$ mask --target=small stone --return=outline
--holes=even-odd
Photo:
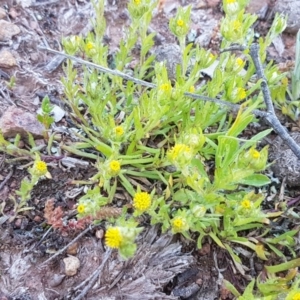
[[[167,70],[168,74],[170,80],[174,80],[176,77],[176,71],[177,65],[181,65],[182,63],[182,58],[181,51],[179,46],[175,44],[166,44],[156,48],[154,55],[155,54],[156,58],[154,59],[158,62],[164,62]]]
[[[74,243],[68,247],[67,252],[67,254],[72,255],[76,255],[78,250],[78,243],[76,242]]]
[[[12,54],[12,53],[6,50],[4,50],[0,52],[0,68],[10,68],[16,66],[17,64],[16,60]]]
[[[273,12],[285,15],[288,15],[287,26],[285,30],[285,31],[289,33],[296,34],[300,28],[300,19],[299,17],[300,13],[300,9],[299,0],[279,0],[278,2],[277,0],[273,8]]]
[[[78,270],[80,266],[80,262],[78,258],[74,256],[70,256],[68,257],[63,259],[65,266],[65,272],[67,276],[72,276],[76,275]]]
[[[20,29],[18,26],[4,20],[0,20],[0,41],[7,41],[11,40],[13,36],[18,34],[20,33]]]
[[[56,287],[60,285],[61,284],[63,280],[66,276],[62,274],[54,274],[52,278],[50,279],[49,284],[52,287]]]
[[[3,115],[0,121],[0,130],[5,138],[15,137],[18,133],[24,138],[28,138],[28,132],[33,135],[34,138],[43,138],[43,132],[45,131],[45,127],[39,122],[34,114],[27,112],[25,112],[21,109],[11,105]]]
[[[6,11],[4,9],[0,7],[0,19],[2,19],[6,17]]]

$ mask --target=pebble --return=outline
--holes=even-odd
[[[60,285],[61,284],[63,280],[66,276],[62,274],[54,274],[50,281],[49,280],[49,285],[52,287],[56,287]]]
[[[63,259],[63,260],[65,267],[65,274],[68,276],[72,276],[76,275],[78,270],[80,266],[80,262],[78,258],[70,255],[69,257]]]
[[[176,77],[176,71],[177,65],[181,65],[182,63],[182,58],[181,51],[179,46],[175,44],[165,44],[161,46],[159,46],[156,48],[154,53],[156,57],[155,60],[158,62],[164,62],[168,73],[169,79],[174,80]]]
[[[10,68],[16,66],[17,64],[16,60],[11,52],[7,50],[4,50],[0,52],[0,68]]]
[[[16,25],[11,23],[4,20],[0,20],[0,41],[7,41],[11,40],[13,36],[19,34],[20,32],[20,28]]]
[[[11,106],[5,111],[0,120],[0,128],[2,133],[5,138],[15,137],[18,133],[19,134],[26,139],[28,136],[27,132],[33,135],[34,138],[43,138],[43,132],[45,131],[45,127],[39,122],[34,114],[25,111],[15,106]]]

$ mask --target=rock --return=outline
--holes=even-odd
[[[293,187],[300,186],[300,161],[286,144],[284,144],[282,140],[279,136],[274,139],[272,144],[270,150],[269,156],[271,161],[273,161],[271,168],[277,178],[282,179],[286,176],[286,182],[288,186]],[[294,132],[296,133],[291,133],[292,138],[300,145],[300,133]]]
[[[20,29],[18,26],[4,20],[0,20],[0,41],[7,41],[11,40],[13,36],[18,34],[20,33]]]
[[[59,274],[54,274],[52,278],[50,279],[49,284],[52,287],[56,287],[60,285],[65,277],[65,275]]]
[[[69,246],[67,250],[67,254],[72,255],[76,255],[78,251],[78,246],[79,246],[77,242],[74,243],[70,246]]]
[[[6,17],[6,12],[1,6],[0,8],[0,19],[2,19]]]
[[[70,256],[68,257],[63,259],[65,266],[65,272],[67,276],[72,276],[76,275],[78,270],[80,266],[80,262],[78,258],[74,256]]]
[[[11,106],[2,116],[0,120],[0,129],[2,133],[5,138],[15,137],[19,133],[23,138],[27,138],[28,136],[27,132],[33,135],[34,138],[43,138],[43,132],[45,131],[45,127],[39,122],[34,114],[26,112],[21,109],[14,106]]]
[[[16,66],[17,64],[16,60],[12,54],[12,53],[6,50],[4,50],[0,52],[0,68],[8,68]]]
[[[179,46],[175,44],[165,44],[161,46],[158,46],[155,50],[154,55],[156,56],[155,60],[158,62],[164,62],[167,70],[168,72],[168,76],[170,80],[174,80],[176,77],[176,69],[177,65],[181,65],[182,63],[182,58],[181,51]]]
[[[300,11],[300,5],[299,0],[277,0],[273,8],[273,12],[276,13],[276,12],[281,14],[288,15],[288,19],[287,23],[286,32],[296,34],[300,28],[300,17],[299,19]]]

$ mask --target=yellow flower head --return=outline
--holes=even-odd
[[[192,85],[189,89],[190,94],[191,93],[194,93],[195,91],[195,87],[193,86]]]
[[[251,148],[249,151],[250,154],[253,159],[259,159],[260,157],[260,152],[255,149]]]
[[[247,199],[243,200],[241,203],[241,207],[243,207],[245,209],[250,209],[251,207],[251,202]]]
[[[227,4],[231,4],[236,3],[236,0],[225,0],[226,5]]]
[[[178,19],[177,21],[177,25],[180,27],[183,27],[184,25],[184,21],[182,19]]]
[[[141,0],[134,0],[135,5],[139,5],[141,2]]]
[[[241,26],[242,25],[240,21],[238,20],[234,20],[232,23],[233,28],[234,30],[238,30]]]
[[[246,98],[247,95],[245,89],[240,87],[241,88],[238,88],[237,92],[237,96],[239,100],[241,100],[245,98]]]
[[[176,217],[172,220],[171,224],[172,222],[172,228],[174,232],[181,232],[187,230],[188,228],[187,224],[185,219],[181,217]]]
[[[85,205],[83,204],[79,204],[77,207],[78,214],[79,212],[80,214],[84,213],[85,209]]]
[[[120,126],[116,126],[115,129],[115,134],[118,136],[122,136],[124,133],[124,129]]]
[[[288,86],[288,78],[286,77],[284,77],[281,81],[284,86]]]
[[[300,292],[297,292],[292,298],[292,300],[300,300]]]
[[[181,154],[189,154],[190,156],[191,151],[190,147],[189,147],[184,144],[177,144],[170,150],[168,152],[169,155],[172,160],[176,160]]]
[[[105,237],[105,242],[108,247],[113,248],[120,248],[121,244],[122,244],[123,240],[122,234],[120,228],[116,227],[109,227],[106,232]]]
[[[137,210],[142,212],[145,211],[150,208],[151,204],[151,199],[150,195],[146,192],[137,192],[134,197],[133,200],[133,205]]]
[[[215,57],[215,55],[211,53],[209,55],[209,59],[214,59]]]
[[[241,58],[237,58],[236,60],[236,64],[240,67],[243,66],[244,62]]]
[[[121,167],[120,162],[116,160],[112,160],[109,165],[111,171],[113,171],[115,173],[119,172]]]
[[[167,83],[164,84],[163,83],[160,87],[160,90],[167,92],[171,90],[171,85]]]
[[[94,48],[94,44],[92,42],[88,42],[86,45],[87,50],[92,50]]]
[[[34,173],[35,173],[40,176],[41,176],[45,175],[48,171],[47,168],[47,164],[43,161],[38,160],[40,161],[35,161],[33,168]]]

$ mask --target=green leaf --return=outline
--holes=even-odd
[[[43,99],[41,105],[41,106],[43,113],[48,114],[52,111],[53,107],[53,104],[52,106],[49,98],[47,94]]]
[[[266,270],[270,273],[274,273],[286,271],[291,269],[294,268],[300,267],[300,258],[298,258],[293,260],[292,260],[288,262],[283,263],[278,265],[272,266],[265,266]]]
[[[244,178],[237,182],[241,184],[248,185],[258,187],[260,187],[268,184],[271,182],[269,178],[265,175],[261,174],[255,174],[248,176],[245,178]]]
[[[219,136],[218,139],[219,144],[216,153],[216,168],[224,168],[224,169],[228,168],[231,163],[236,159],[237,159],[237,153],[239,150],[239,142],[237,138],[226,136]]]

